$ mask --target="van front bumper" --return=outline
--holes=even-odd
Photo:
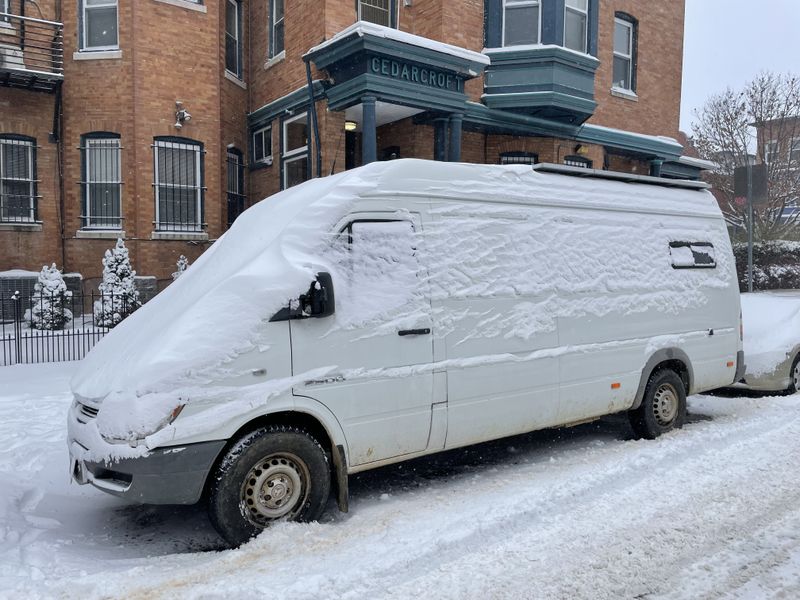
[[[216,459],[225,445],[225,441],[216,441],[161,448],[157,448],[144,457],[96,462],[86,460],[80,457],[87,451],[77,440],[69,443],[71,477],[79,484],[90,484],[103,491],[138,503],[149,504],[195,504],[201,497],[206,479]]]

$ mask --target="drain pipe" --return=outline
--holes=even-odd
[[[306,73],[310,107],[309,111],[311,115],[313,136],[315,140],[316,160],[316,177],[322,177],[322,160],[318,122],[311,73],[310,59],[303,57],[306,67]]]

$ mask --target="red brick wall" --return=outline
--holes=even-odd
[[[685,8],[685,0],[675,0],[668,2],[653,2],[645,0],[601,0],[600,5],[599,36],[599,58],[601,62],[595,78],[595,97],[598,107],[590,123],[653,135],[662,135],[677,138],[679,129],[683,51],[683,32]],[[614,22],[615,11],[622,11],[638,19],[638,30],[637,101],[616,97],[611,93]]]

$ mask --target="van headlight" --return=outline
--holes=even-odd
[[[98,423],[98,429],[102,438],[106,441],[113,444],[127,444],[132,447],[136,447],[148,437],[163,429],[174,422],[181,413],[187,403],[183,402],[174,407],[168,415],[152,424],[142,427],[138,427],[134,430],[121,434],[116,431],[112,433],[104,432],[103,424],[101,420],[102,416],[102,409],[100,412]]]

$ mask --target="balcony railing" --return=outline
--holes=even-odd
[[[0,12],[0,85],[49,92],[54,91],[63,77],[63,23],[50,21]]]

